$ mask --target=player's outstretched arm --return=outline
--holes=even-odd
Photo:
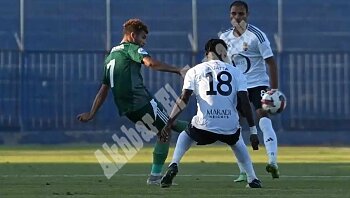
[[[270,58],[266,58],[265,60],[269,67],[270,84],[270,88],[273,89],[278,89],[278,71],[276,62],[273,57],[268,57]]]
[[[184,77],[184,76],[189,68],[178,68],[165,63],[159,61],[148,56],[142,59],[144,65],[145,65],[150,68],[160,71],[168,72],[173,73],[179,74],[180,75]]]
[[[253,150],[258,150],[259,140],[257,134],[256,126],[255,125],[252,111],[249,100],[247,91],[239,91],[237,94],[238,98],[239,97],[241,108],[243,112],[242,112],[246,118],[249,126],[250,128],[251,135],[250,136],[250,140]]]
[[[180,114],[186,107],[191,96],[193,92],[193,90],[184,89],[181,95],[177,100],[172,110],[167,123],[162,130],[158,135],[161,141],[163,142],[167,142],[169,139],[171,131],[171,128],[174,123],[176,119]]]
[[[91,108],[90,112],[88,112],[82,113],[77,116],[77,119],[82,122],[87,122],[93,119],[93,118],[97,112],[104,102],[108,94],[109,87],[107,85],[103,84],[102,84],[95,98]]]

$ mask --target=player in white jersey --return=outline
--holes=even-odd
[[[234,1],[230,7],[230,16],[233,27],[219,34],[219,37],[225,41],[228,46],[228,55],[233,65],[240,69],[247,78],[247,85],[250,102],[254,105],[260,128],[263,133],[264,142],[268,157],[268,163],[266,167],[267,172],[271,173],[272,178],[279,178],[279,173],[277,163],[277,138],[270,119],[269,120],[267,112],[262,109],[261,100],[263,93],[268,90],[272,92],[278,90],[278,80],[277,65],[274,59],[269,40],[263,32],[251,24],[247,24],[248,10],[248,4],[242,1]],[[240,176],[235,181],[237,182],[246,181],[246,178],[243,167],[238,163],[240,170]],[[269,65],[269,75],[267,74],[266,65]],[[245,117],[244,113],[241,114]]]
[[[254,149],[258,149],[259,142],[251,108],[248,97],[245,77],[240,70],[234,67],[228,62],[227,51],[227,47],[224,41],[220,39],[210,39],[205,46],[206,56],[208,61],[197,65],[189,70],[185,77],[182,94],[176,103],[172,111],[168,122],[161,132],[160,137],[161,141],[168,141],[170,134],[172,125],[176,118],[186,106],[192,93],[196,96],[197,104],[197,113],[193,118],[189,128],[181,133],[178,138],[172,161],[161,181],[161,187],[171,187],[173,178],[177,175],[179,162],[185,153],[191,146],[194,141],[199,145],[204,145],[211,144],[217,141],[224,142],[230,146],[239,162],[243,165],[248,177],[248,183],[247,187],[256,188],[261,188],[261,183],[256,177],[248,151],[245,144],[240,135],[241,128],[239,122],[239,116],[237,110],[237,98],[239,98],[242,111],[244,112],[251,130],[251,142]]]

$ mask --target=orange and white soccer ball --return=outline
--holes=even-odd
[[[280,113],[286,108],[287,100],[285,96],[281,91],[277,90],[275,91],[268,91],[264,93],[263,94],[261,102],[262,102],[262,108],[271,114],[276,114]]]

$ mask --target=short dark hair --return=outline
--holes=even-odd
[[[208,54],[209,52],[213,52],[217,53],[216,50],[216,48],[217,44],[221,44],[225,47],[226,51],[228,47],[227,46],[225,42],[221,39],[211,39],[206,43],[205,48],[205,53]]]
[[[238,0],[239,1],[234,1],[230,6],[230,10],[231,10],[233,6],[241,6],[245,7],[247,14],[248,12],[248,4],[246,2]]]
[[[145,31],[147,35],[148,33],[148,27],[139,19],[130,19],[124,23],[123,26],[123,33],[126,34],[131,34],[129,33],[134,32],[138,33],[142,31]]]

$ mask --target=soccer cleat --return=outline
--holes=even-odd
[[[161,188],[167,188],[171,186],[173,184],[172,181],[177,174],[178,172],[178,167],[176,163],[172,163],[168,168],[165,174],[162,178],[160,184]]]
[[[257,179],[254,179],[254,180],[246,185],[247,188],[262,188],[261,181]]]
[[[242,172],[244,173],[240,173],[237,179],[234,180],[234,182],[247,182],[247,177],[246,173]]]
[[[274,180],[275,178],[279,178],[279,174],[280,174],[277,166],[273,164],[267,164],[266,169],[266,170],[269,174],[270,172],[272,177]]]
[[[160,180],[161,182],[162,175],[156,175],[158,176],[152,175],[151,174],[147,180],[147,184],[150,185],[160,185]]]

